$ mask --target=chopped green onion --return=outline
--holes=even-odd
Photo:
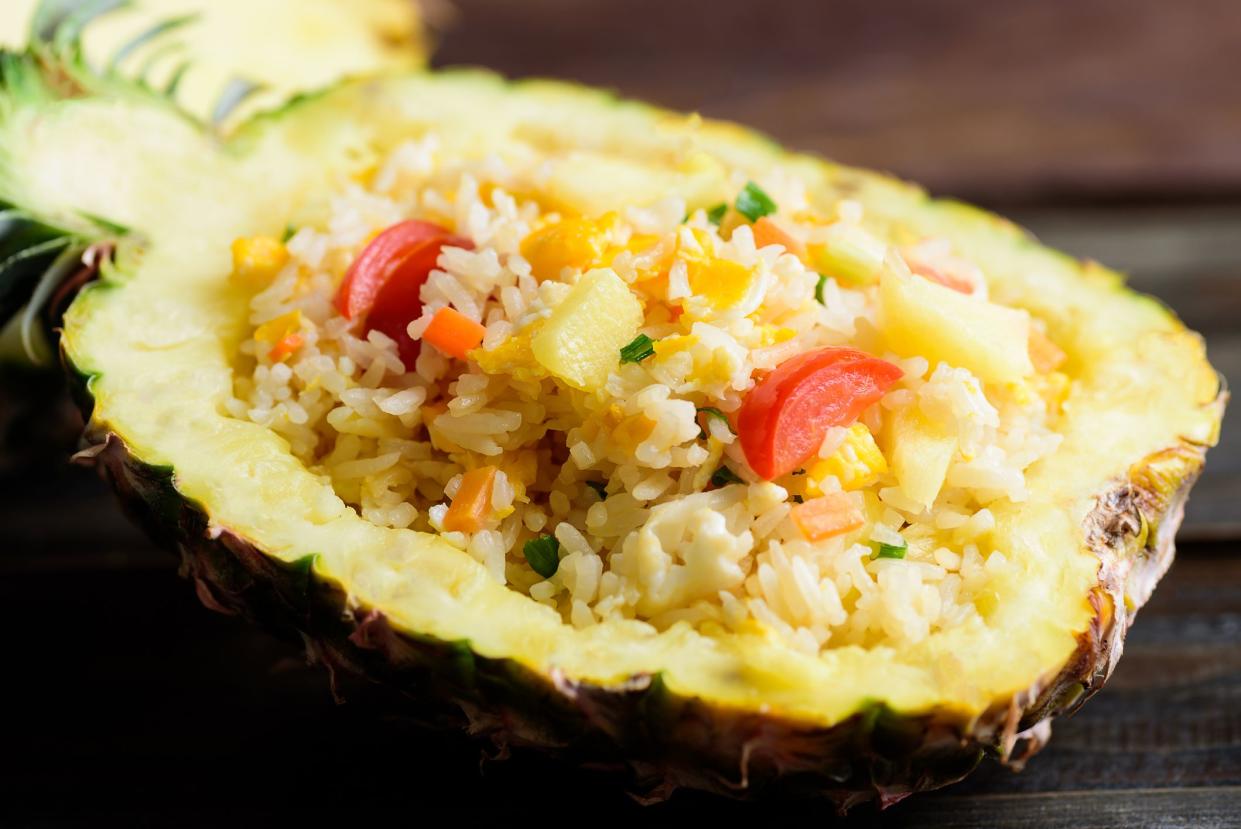
[[[710,223],[718,227],[722,222],[728,210],[728,205],[725,203],[720,203],[706,210],[706,215]]]
[[[601,501],[606,500],[607,496],[606,483],[597,481],[586,481],[585,484],[593,490],[598,496]]]
[[[895,545],[884,543],[877,543],[875,551],[875,557],[879,558],[904,559],[907,551],[907,543],[903,541],[900,545]]]
[[[281,238],[281,243],[286,243],[292,239],[297,232],[297,229],[291,224],[286,226]]]
[[[639,334],[634,340],[620,349],[620,364],[631,363],[638,363],[654,355],[655,351],[653,347],[655,341],[644,334]]]
[[[560,542],[553,536],[545,535],[540,537],[526,541],[523,548],[524,556],[534,571],[544,578],[551,578],[558,570]]]
[[[828,279],[827,275],[820,274],[815,288],[814,295],[817,302],[821,305],[826,305],[823,293]]]
[[[776,212],[778,208],[775,202],[760,188],[754,182],[748,182],[736,199],[735,208],[752,223],[762,217]]]
[[[745,483],[745,481],[741,478],[727,466],[720,466],[712,475],[710,479],[710,484],[714,487],[718,488],[730,484]]]
[[[709,418],[717,419],[724,423],[730,432],[735,435],[736,433],[731,423],[728,418],[720,409],[713,407],[697,407],[697,413],[705,415]],[[700,438],[707,438],[707,430],[704,428],[700,428]]]

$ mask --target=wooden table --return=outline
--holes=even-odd
[[[456,27],[443,36],[442,62],[489,63],[512,73],[572,76],[706,113],[745,118],[800,146],[899,171],[1010,212],[1050,242],[1132,271],[1136,286],[1161,296],[1208,337],[1213,361],[1225,374],[1241,379],[1241,103],[1235,92],[1241,23],[1231,1],[1175,4],[1101,0],[991,4],[961,0],[911,12],[913,4],[707,3],[460,0]],[[479,747],[455,736],[428,735],[382,712],[390,701],[382,688],[347,682],[344,705],[333,704],[323,673],[306,667],[298,647],[202,609],[171,563],[123,520],[100,484],[82,471],[39,459],[0,473],[0,625],[5,634],[5,715],[0,756],[0,821],[41,822],[53,817],[130,825],[267,824],[291,820],[511,821],[574,810],[658,823],[735,816],[760,821],[782,810],[739,806],[690,793],[642,812],[607,780],[535,757],[480,765]],[[1241,531],[1241,426],[1235,407],[1191,504],[1177,563],[1138,620],[1112,683],[1077,715],[1056,724],[1053,742],[1018,775],[988,763],[962,785],[908,801],[881,815],[862,809],[846,826],[1238,826],[1241,822]],[[796,816],[824,822],[827,809],[800,805]],[[543,797],[552,786],[568,795],[550,808]]]

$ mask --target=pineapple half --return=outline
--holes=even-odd
[[[345,77],[416,68],[424,63],[427,50],[416,0],[34,0],[5,0],[0,5],[0,46],[23,48],[29,38],[39,39],[81,32],[87,61],[139,79],[168,96],[187,112],[224,130],[239,123],[246,113],[278,105],[296,93],[326,86]],[[48,363],[44,341],[0,299],[0,321],[13,319],[0,333],[0,469],[23,466],[62,453],[78,430],[77,418],[63,406],[64,391],[30,363]]]
[[[682,785],[739,796],[818,795],[844,809],[874,798],[883,804],[963,778],[987,751],[1015,764],[1047,739],[1049,717],[1072,709],[1100,688],[1117,662],[1126,630],[1170,563],[1184,500],[1217,436],[1225,396],[1200,339],[1157,302],[1126,289],[1119,274],[1044,248],[1005,220],[883,176],[788,152],[745,128],[666,112],[588,89],[550,82],[509,83],[479,70],[400,75],[349,83],[252,120],[223,143],[149,91],[46,51],[0,58],[0,198],[10,206],[0,227],[0,296],[77,294],[62,317],[61,351],[89,420],[81,458],[93,462],[155,537],[178,550],[203,602],[303,636],[320,661],[392,684],[420,700],[419,713],[446,700],[472,732],[508,744],[553,748],[569,757],[627,767],[634,790],[654,799]],[[229,280],[229,244],[236,236],[270,235],[323,217],[336,183],[365,169],[399,141],[434,130],[446,154],[518,153],[547,159],[547,199],[590,214],[678,194],[698,208],[718,198],[725,166],[753,175],[776,166],[804,181],[819,208],[846,194],[864,204],[871,230],[887,238],[941,236],[984,269],[993,294],[1040,317],[1069,356],[1062,448],[1029,473],[1029,502],[995,509],[997,535],[1020,574],[995,581],[981,623],[941,632],[907,648],[836,648],[817,658],[798,653],[759,631],[708,635],[678,625],[656,635],[609,622],[578,631],[532,600],[493,581],[475,560],[432,535],[376,527],[350,511],[332,513],[330,488],[298,462],[274,432],[224,415],[237,345],[246,332],[248,295]]]
[[[346,77],[410,68],[423,64],[426,54],[415,0],[6,0],[0,14],[0,46],[23,48],[31,34],[38,38],[58,29],[62,37],[81,26],[85,53],[90,62],[115,67],[171,94],[187,111],[203,119],[240,115],[234,108],[245,97],[244,110],[253,111],[279,104],[295,93],[320,88]]]

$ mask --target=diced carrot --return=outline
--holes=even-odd
[[[450,307],[444,307],[437,311],[424,333],[422,339],[447,355],[463,360],[468,359],[468,353],[480,345],[485,334],[484,326],[472,320]]]
[[[1067,359],[1067,355],[1043,333],[1035,327],[1031,327],[1029,339],[1029,353],[1032,364],[1039,373],[1044,374],[1057,370]]]
[[[791,513],[793,520],[801,532],[808,540],[815,541],[849,532],[864,526],[865,518],[850,496],[842,492],[835,492],[807,501],[792,508]]]
[[[298,333],[294,333],[286,336],[279,340],[269,352],[269,358],[274,362],[282,362],[303,346],[304,342],[304,337]]]
[[[763,216],[753,224],[752,230],[756,247],[760,249],[768,245],[777,244],[783,246],[785,250],[800,258],[805,258],[807,251],[804,243],[783,229],[769,217]]]
[[[482,529],[487,515],[490,511],[493,485],[497,471],[495,466],[483,466],[464,473],[460,486],[445,515],[442,524],[444,531],[451,532],[457,531],[469,534],[475,533]]]

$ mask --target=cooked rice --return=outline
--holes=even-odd
[[[457,163],[437,159],[438,143],[432,138],[400,146],[366,185],[352,183],[335,199],[327,227],[302,227],[286,244],[291,258],[272,282],[252,299],[250,321],[255,327],[298,310],[303,344],[287,362],[271,362],[266,342],[244,341],[230,414],[271,428],[361,516],[381,526],[438,532],[466,469],[485,463],[497,466],[488,525],[477,533],[441,532],[443,538],[479,561],[495,579],[553,608],[579,628],[610,619],[641,619],[660,629],[676,624],[735,630],[761,625],[808,653],[849,644],[906,644],[979,616],[976,598],[989,579],[1011,565],[991,541],[991,502],[1025,498],[1025,470],[1058,445],[1045,399],[1027,390],[986,386],[963,368],[879,354],[903,368],[906,376],[861,420],[880,442],[894,412],[912,406],[958,432],[959,447],[933,509],[923,510],[889,473],[847,495],[872,518],[864,532],[809,542],[789,517],[797,487],[839,492],[838,477],[803,475],[776,483],[756,480],[727,424],[705,417],[700,437],[699,407],[736,412],[756,375],[797,353],[832,344],[874,350],[875,292],[827,281],[815,302],[819,275],[775,245],[756,250],[750,226],[742,224],[725,240],[699,209],[682,225],[686,205],[676,199],[622,213],[608,231],[614,273],[634,286],[675,246],[696,247],[706,233],[719,257],[751,269],[754,279],[738,302],[719,311],[692,292],[683,263],[670,267],[667,294],[693,311],[689,328],[649,307],[643,332],[670,345],[640,364],[619,365],[598,395],[582,393],[535,372],[488,372],[424,346],[414,366],[402,365],[395,342],[377,331],[367,332],[337,314],[331,299],[353,257],[375,231],[412,216],[438,222],[474,240],[475,250],[447,248],[421,291],[426,313],[409,328],[419,338],[437,309],[449,305],[487,327],[482,349],[493,352],[552,310],[583,274],[573,267],[540,282],[521,252],[521,241],[554,216],[518,194],[537,191],[538,167],[507,166],[496,159]],[[940,240],[929,240],[905,252],[981,286],[981,275]],[[550,580],[537,575],[523,555],[524,542],[549,533],[560,542],[560,567]],[[758,182],[791,218],[808,203],[796,179],[776,172]],[[829,430],[818,456],[857,462],[843,427]],[[722,462],[747,482],[711,488],[710,477]],[[874,557],[879,544],[909,544],[904,559]],[[857,225],[862,206],[842,201],[836,219]],[[659,237],[645,249],[624,249],[637,233]],[[607,487],[605,501],[588,482]]]

